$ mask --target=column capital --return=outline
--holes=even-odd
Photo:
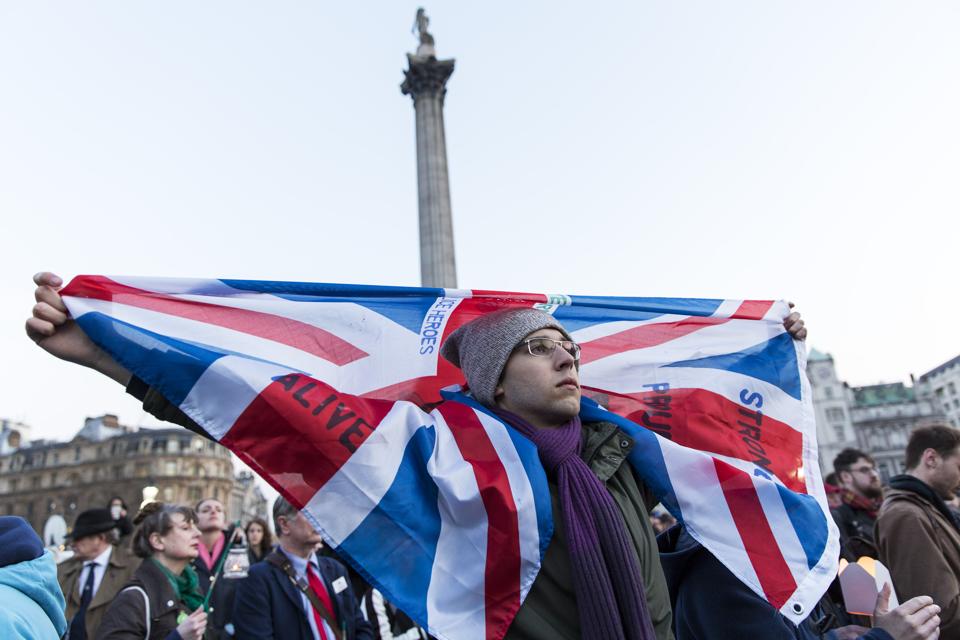
[[[409,68],[404,71],[405,78],[401,86],[401,90],[404,95],[409,95],[415,100],[421,96],[438,96],[442,99],[446,91],[446,84],[454,70],[455,59],[439,60],[433,56],[421,56],[407,53]]]

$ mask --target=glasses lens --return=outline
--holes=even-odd
[[[529,351],[532,355],[539,356],[547,356],[553,353],[556,347],[556,343],[551,340],[543,338],[534,338],[527,342]]]
[[[580,351],[580,347],[577,343],[570,341],[563,341],[562,346],[575,360],[579,360]]]

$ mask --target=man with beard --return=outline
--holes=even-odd
[[[880,559],[889,569],[900,599],[904,600],[923,594],[930,595],[941,610],[941,633],[943,638],[960,638],[960,526],[944,502],[960,485],[960,431],[944,425],[933,425],[916,429],[911,435],[906,452],[906,473],[892,478],[889,491],[881,507],[875,530]]]
[[[837,481],[842,491],[841,495],[842,505],[830,510],[840,531],[841,555],[849,561],[855,562],[861,556],[877,557],[873,531],[879,507],[883,497],[879,476],[873,459],[867,454],[856,449],[848,448],[840,452],[834,460],[833,464]]]

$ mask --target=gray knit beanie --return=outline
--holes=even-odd
[[[531,333],[546,328],[552,328],[561,332],[566,339],[571,340],[570,336],[558,321],[551,315],[533,308],[502,310],[486,314],[462,326],[448,336],[441,347],[441,355],[453,364],[461,369],[475,398],[489,407],[495,404],[494,395],[503,370],[509,357],[518,344]]]

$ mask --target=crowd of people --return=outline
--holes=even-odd
[[[957,636],[960,526],[943,500],[960,484],[960,434],[945,426],[915,430],[907,449],[907,474],[893,478],[883,503],[870,456],[849,454],[839,461],[835,499],[844,555],[853,558],[872,549],[890,567],[902,604],[891,607],[889,587],[881,592],[872,615],[872,630],[856,624],[832,589],[798,626],[740,581],[678,523],[656,535],[649,513],[656,507],[652,492],[625,460],[635,441],[615,423],[580,421],[579,346],[553,316],[529,307],[486,314],[451,333],[440,348],[444,358],[463,371],[472,398],[534,444],[548,479],[555,531],[528,593],[506,632],[506,640],[570,639],[609,640],[817,639],[924,640]],[[71,538],[81,566],[63,567],[64,589],[73,604],[68,612],[41,604],[51,634],[3,637],[60,637],[70,624],[71,638],[195,640],[222,637],[321,640],[425,637],[425,633],[332,557],[316,552],[323,542],[306,517],[281,497],[272,508],[277,543],[271,550],[265,521],[247,523],[249,575],[232,583],[216,574],[219,560],[239,535],[224,522],[222,503],[207,499],[192,507],[149,503],[135,516],[131,548],[141,562],[120,563],[121,546],[111,544],[112,512],[81,514]],[[153,414],[206,435],[201,427],[96,345],[70,319],[58,292],[61,280],[45,272],[35,277],[37,303],[27,324],[28,336],[53,355],[91,368],[119,382]],[[784,328],[797,340],[807,334],[797,312],[784,319]],[[33,564],[46,558],[34,548],[18,551],[17,560]],[[107,571],[132,570],[128,579],[104,577]],[[0,567],[8,552],[0,543]],[[116,594],[100,593],[106,583]],[[50,598],[64,600],[59,588]]]
[[[845,449],[833,461],[834,472],[827,478],[829,494],[835,497],[831,512],[840,531],[841,555],[852,563],[864,556],[880,560],[889,570],[900,596],[930,595],[940,608],[940,633],[947,638],[960,638],[960,513],[956,508],[960,486],[960,431],[945,425],[935,424],[914,429],[906,448],[904,473],[891,477],[885,491],[873,458],[857,449]]]
[[[330,640],[427,640],[427,633],[336,559],[324,553],[321,538],[301,513],[282,497],[273,504],[273,525],[278,537],[275,545],[269,524],[262,517],[249,520],[242,533],[225,522],[223,505],[216,499],[204,499],[193,507],[155,502],[146,503],[131,521],[124,512],[107,508],[88,509],[78,516],[67,541],[74,554],[58,564],[26,522],[16,517],[0,517],[0,596],[10,589],[10,598],[0,598],[0,638],[66,638],[70,640],[219,640],[224,638]],[[239,578],[223,571],[224,557],[233,549],[245,553],[248,563]]]

